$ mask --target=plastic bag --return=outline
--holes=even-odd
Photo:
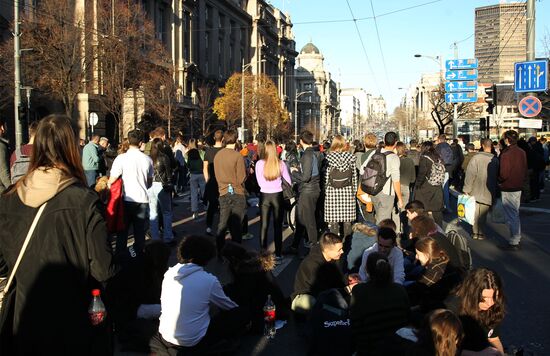
[[[474,197],[466,194],[462,194],[458,196],[457,213],[459,220],[463,221],[473,226],[475,220],[475,216],[476,202]]]

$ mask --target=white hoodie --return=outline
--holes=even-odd
[[[165,340],[173,344],[188,347],[196,345],[206,334],[210,321],[209,309],[211,303],[226,311],[239,306],[226,296],[217,278],[213,275],[204,271],[203,267],[190,263],[185,264],[178,264],[168,269],[164,276],[161,297],[161,310],[159,332]]]

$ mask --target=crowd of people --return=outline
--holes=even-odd
[[[241,335],[263,331],[263,307],[268,295],[275,304],[278,318],[304,323],[310,355],[474,355],[497,355],[505,353],[500,337],[500,325],[505,315],[505,298],[502,283],[496,271],[472,267],[467,237],[444,229],[444,216],[452,210],[450,195],[453,191],[475,197],[475,217],[472,227],[472,239],[485,239],[488,214],[500,201],[511,235],[501,249],[514,252],[521,249],[520,202],[539,199],[546,178],[549,146],[545,139],[520,139],[516,131],[506,131],[501,141],[481,140],[479,149],[468,143],[464,150],[456,138],[449,144],[444,134],[431,141],[402,143],[395,132],[388,132],[380,143],[373,133],[351,143],[339,134],[320,145],[306,129],[295,142],[278,143],[261,135],[242,144],[233,129],[215,131],[204,141],[177,136],[173,142],[161,126],[145,136],[141,130],[131,130],[116,151],[106,139],[94,134],[86,145],[79,144],[75,125],[65,116],[51,115],[29,126],[29,144],[17,148],[0,173],[3,192],[0,201],[0,272],[14,282],[5,292],[1,311],[0,351],[13,355],[55,351],[59,354],[110,354],[113,334],[122,349],[146,350],[156,355],[199,355],[229,353],[238,349]],[[189,191],[191,219],[195,220],[206,210],[204,231],[180,238],[172,231],[174,198]],[[271,271],[284,261],[285,255],[301,259],[290,298],[285,297]],[[246,248],[241,242],[255,237],[248,232],[249,196],[259,197],[260,233],[257,251]],[[109,316],[100,327],[90,324],[87,314],[92,289],[101,288]],[[204,269],[214,257],[227,264],[232,277],[226,285]],[[294,200],[296,216],[293,240],[284,248],[283,233]],[[170,247],[178,241],[176,265],[169,267]],[[4,140],[0,144],[4,157],[10,153]]]

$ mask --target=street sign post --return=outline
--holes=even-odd
[[[446,63],[446,68],[447,70],[468,69],[477,69],[478,67],[478,61],[475,57],[474,59],[461,59],[447,60]]]
[[[478,82],[476,81],[451,81],[445,83],[445,88],[446,92],[452,92],[471,91],[476,91],[478,87]]]
[[[537,92],[546,91],[548,88],[548,60],[536,60],[538,61],[519,62],[514,64],[514,72],[515,92]]]
[[[445,101],[449,103],[470,103],[477,102],[477,92],[473,91],[474,92],[468,92],[446,93],[445,96]]]
[[[541,112],[542,107],[542,103],[537,97],[533,96],[525,96],[520,102],[518,106],[519,111],[521,115],[528,118],[535,117]]]
[[[478,70],[476,69],[471,69],[469,70],[456,70],[446,71],[445,78],[446,80],[457,81],[466,81],[477,80],[478,76]]]

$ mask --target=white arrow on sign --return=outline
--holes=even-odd
[[[453,79],[456,77],[456,74],[453,72],[447,76],[450,78]]]
[[[448,85],[451,90],[455,87],[454,86],[453,82],[450,82]]]

